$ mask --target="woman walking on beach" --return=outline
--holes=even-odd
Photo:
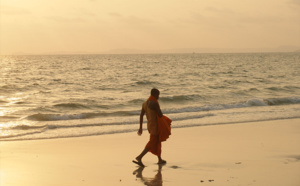
[[[166,140],[169,136],[171,133],[171,127],[170,129],[171,120],[165,116],[163,116],[163,115],[158,102],[159,96],[160,93],[158,89],[153,88],[151,91],[151,95],[148,99],[148,100],[143,103],[142,108],[140,115],[140,126],[138,131],[138,135],[142,135],[143,131],[143,118],[146,113],[147,123],[147,127],[148,131],[150,134],[150,139],[144,149],[139,156],[136,157],[136,161],[134,160],[133,162],[141,166],[145,166],[142,162],[142,158],[150,151],[151,152],[158,157],[158,164],[164,164],[167,162],[161,158],[161,142]]]

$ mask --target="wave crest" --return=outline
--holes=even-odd
[[[54,107],[58,107],[69,108],[87,108],[87,106],[81,104],[75,103],[61,103],[63,104],[58,104],[54,105]]]
[[[274,98],[262,99],[254,98],[247,101],[246,102],[229,104],[221,104],[209,105],[205,105],[197,107],[187,107],[175,109],[170,109],[165,111],[165,113],[176,113],[193,112],[210,111],[217,110],[221,110],[239,108],[251,107],[262,106],[272,106],[281,105],[296,104],[300,104],[300,98],[296,97],[292,97],[288,98]]]
[[[28,116],[26,119],[30,120],[39,121],[49,121],[66,120],[83,119],[89,118],[93,117],[93,114],[78,114],[66,115],[62,115],[46,114],[42,114],[38,113],[40,114],[36,114]]]

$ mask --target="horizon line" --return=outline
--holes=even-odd
[[[175,49],[157,50],[148,50],[126,49],[115,49],[101,52],[75,51],[66,51],[46,52],[42,52],[38,53],[32,52],[21,52],[7,53],[3,53],[3,55],[0,51],[0,56],[34,55],[112,55],[117,54],[115,55],[122,54],[141,54],[139,55],[146,54],[206,54],[237,53],[296,53],[300,52],[300,46],[288,46],[288,47],[266,48],[243,48],[239,49],[235,48],[227,48],[229,49],[223,48],[179,48]]]

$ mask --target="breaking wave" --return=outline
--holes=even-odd
[[[278,98],[260,99],[256,98],[248,100],[248,101],[240,103],[228,104],[223,104],[207,105],[196,107],[187,107],[183,108],[171,109],[167,110],[166,113],[173,113],[192,112],[207,111],[220,110],[238,108],[252,107],[259,106],[272,106],[281,105],[296,104],[300,104],[300,98],[296,97],[292,97],[290,98]]]
[[[195,112],[208,111],[221,110],[239,108],[253,107],[262,106],[270,106],[283,105],[296,104],[300,104],[300,97],[291,97],[289,98],[275,98],[261,99],[255,98],[241,103],[225,104],[206,105],[189,107],[177,108],[168,108],[163,110],[164,114],[182,113]],[[117,116],[122,117],[139,115],[140,111],[138,110],[123,110],[125,111],[105,112],[86,113],[72,114],[63,114],[65,115],[57,114],[44,114],[40,113],[31,115],[25,119],[36,121],[48,121],[71,120],[77,120],[94,118],[105,117],[113,117]],[[170,99],[174,99],[178,101],[183,99],[187,99],[187,97],[176,97],[172,98],[163,98],[163,101]],[[72,104],[62,104],[59,106],[75,106]],[[143,100],[133,100],[134,103],[139,102]],[[75,105],[76,107],[81,105]]]

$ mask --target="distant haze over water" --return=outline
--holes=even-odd
[[[161,50],[149,50],[122,48],[104,51],[92,51],[94,52],[88,51],[56,51],[40,53],[27,53],[19,52],[12,54],[15,55],[90,55],[117,54],[178,54],[201,53],[282,53],[280,52],[295,53],[300,52],[300,46],[279,46],[281,47],[267,48],[176,48]]]

